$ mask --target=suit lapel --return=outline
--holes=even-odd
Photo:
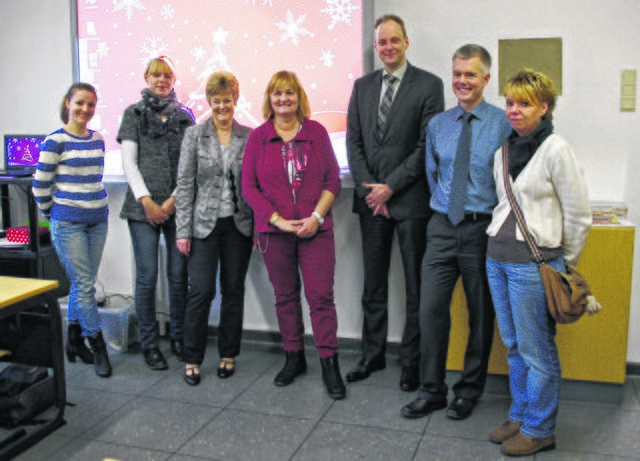
[[[221,147],[219,142],[212,117],[206,127],[203,133],[203,138],[207,139],[206,144],[206,148],[207,156],[211,158],[214,162],[215,166],[214,170],[219,169],[220,171],[224,171],[222,160],[222,154]]]

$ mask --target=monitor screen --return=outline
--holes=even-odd
[[[95,85],[99,95],[98,107],[90,127],[103,135],[106,145],[105,174],[113,174],[110,163],[114,157],[111,152],[120,150],[116,137],[121,117],[126,107],[140,100],[140,90],[146,86],[143,76],[147,61],[159,55],[169,55],[176,65],[175,90],[181,102],[192,110],[199,122],[212,114],[205,95],[206,80],[213,71],[228,70],[238,77],[240,85],[240,97],[235,110],[235,118],[244,125],[255,127],[263,123],[262,106],[264,91],[273,73],[282,69],[294,70],[300,79],[310,100],[312,118],[323,124],[330,133],[339,162],[344,171],[348,169],[345,149],[346,114],[353,83],[363,72],[363,13],[366,3],[361,0],[328,1],[324,0],[235,1],[211,0],[194,0],[187,2],[168,2],[164,0],[126,1],[98,0],[77,1],[77,42],[79,79]]]
[[[39,157],[40,147],[46,136],[44,135],[26,135],[22,134],[18,135],[6,134],[4,137],[5,167],[7,170],[16,169],[35,169],[37,165]]]

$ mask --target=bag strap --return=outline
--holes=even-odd
[[[508,144],[504,144],[502,147],[503,173],[504,185],[508,199],[517,221],[518,226],[528,245],[532,254],[534,262],[539,265],[545,263],[544,257],[530,232],[526,224],[522,210],[515,198],[511,184],[511,177],[508,170]]]

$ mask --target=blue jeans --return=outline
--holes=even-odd
[[[158,259],[160,234],[164,233],[167,255],[167,271],[168,283],[171,337],[180,340],[183,336],[183,327],[187,290],[187,271],[186,258],[176,249],[176,229],[174,225],[160,225],[153,227],[147,222],[128,220],[128,226],[132,240],[136,269],[135,295],[136,311],[142,349],[148,349],[158,347],[158,331],[156,323],[156,287],[158,275]]]
[[[507,357],[510,368],[510,385],[513,402],[509,414],[509,420],[523,424],[521,432],[530,438],[543,438],[553,436],[555,432],[561,381],[561,371],[557,348],[555,341],[556,325],[549,312],[539,271],[535,263],[521,264],[503,263],[487,258],[487,268],[489,283],[494,302],[498,324],[502,339],[508,350]],[[548,262],[556,269],[565,271],[563,258],[559,258]]]
[[[106,240],[108,225],[106,221],[96,224],[77,223],[52,219],[50,225],[52,240],[60,261],[66,272],[71,284],[67,314],[69,322],[78,322],[81,326],[83,336],[95,337],[101,330],[101,323],[95,296],[95,282]]]

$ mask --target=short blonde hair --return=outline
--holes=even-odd
[[[539,105],[543,103],[547,103],[548,107],[545,117],[549,119],[553,119],[553,110],[555,109],[557,97],[557,92],[551,79],[542,73],[528,68],[523,68],[510,78],[507,81],[504,92],[506,97],[523,101],[529,101]]]
[[[176,77],[175,66],[172,60],[168,56],[159,56],[150,60],[146,67],[144,74],[145,79],[148,75],[152,75],[156,73],[170,73],[174,78]]]
[[[265,91],[263,102],[263,115],[265,120],[272,118],[274,114],[270,98],[271,94],[278,88],[290,88],[297,93],[298,99],[298,107],[296,115],[299,121],[303,122],[310,117],[311,112],[308,98],[300,81],[294,72],[285,70],[281,70],[273,75]]]
[[[206,94],[207,102],[213,95],[226,92],[230,92],[234,100],[234,103],[237,103],[239,96],[239,83],[237,78],[232,73],[224,71],[217,71],[210,75],[206,84]]]

